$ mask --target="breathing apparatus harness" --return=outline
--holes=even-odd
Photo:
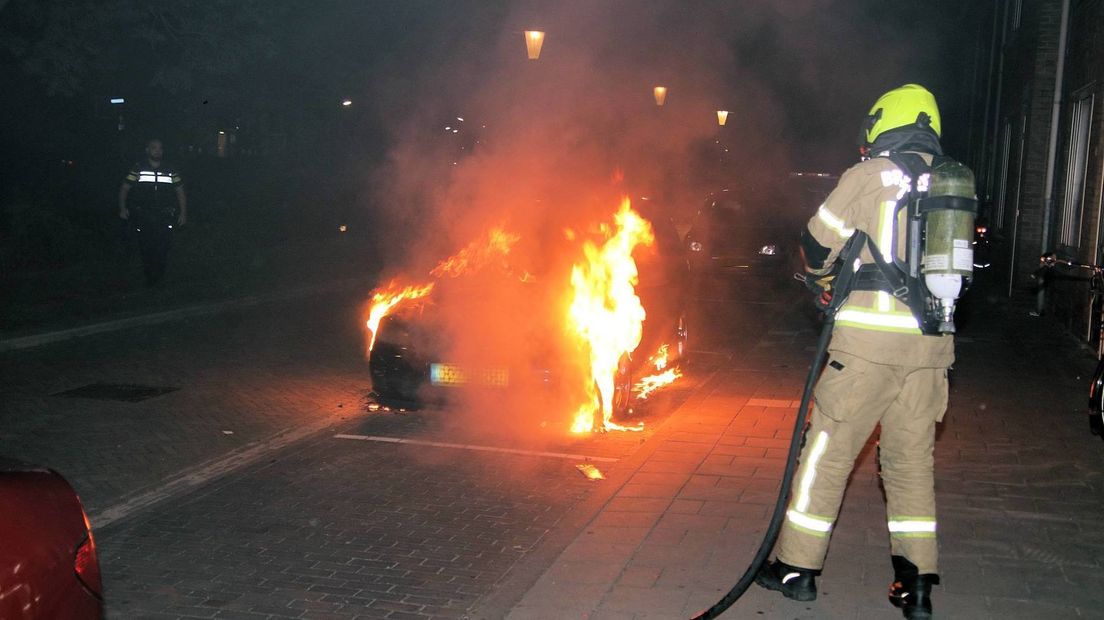
[[[919,154],[889,152],[885,156],[906,175],[902,180],[902,195],[894,209],[890,248],[880,248],[868,236],[866,242],[874,262],[859,267],[851,290],[880,291],[887,292],[909,307],[924,335],[955,333],[953,316],[956,300],[972,282],[974,219],[977,213],[977,202],[973,194],[973,177],[969,169],[949,157],[935,155],[930,167]],[[897,228],[902,210],[906,212],[905,251],[897,247],[900,239]]]
[[[924,334],[953,333],[954,300],[968,286],[972,267],[972,238],[961,238],[965,226],[972,233],[977,204],[973,194],[973,175],[966,167],[949,158],[937,155],[930,166],[917,154],[890,152],[887,156],[907,177],[907,186],[894,209],[893,244],[898,245],[897,216],[907,208],[906,246],[903,260],[899,256],[897,247],[892,248],[892,261],[887,261],[867,233],[858,229],[845,244],[828,275],[805,275],[803,281],[816,295],[816,304],[825,314],[815,353],[804,387],[791,438],[780,489],[767,530],[752,561],[735,585],[713,606],[697,615],[692,620],[711,620],[721,615],[745,593],[766,561],[781,529],[803,440],[813,389],[825,362],[837,313],[852,290],[886,291],[909,306]],[[861,264],[860,256],[864,248],[869,248],[875,264]],[[959,182],[948,190],[946,179],[932,178],[945,174]],[[947,258],[930,259],[944,250],[952,251]]]

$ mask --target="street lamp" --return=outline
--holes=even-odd
[[[546,32],[533,30],[526,30],[525,35],[528,59],[535,60],[539,58]]]
[[[654,97],[656,105],[661,107],[664,105],[667,94],[667,87],[663,86],[656,86],[653,90]]]
[[[720,126],[725,126],[729,112],[726,110],[717,110],[716,115],[717,113],[717,121]]]

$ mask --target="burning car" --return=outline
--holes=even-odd
[[[630,414],[634,397],[646,396],[653,385],[639,378],[673,372],[671,367],[685,355],[687,334],[683,308],[688,280],[688,265],[683,247],[669,218],[650,201],[638,201],[635,211],[624,206],[613,227],[604,224],[591,233],[568,230],[553,255],[581,255],[567,271],[554,264],[530,266],[511,252],[517,236],[498,228],[441,263],[431,273],[432,279],[422,285],[384,287],[373,296],[373,309],[387,308],[369,317],[369,367],[374,391],[383,403],[410,406],[449,399],[458,389],[557,393],[572,390],[571,380],[592,375],[594,386],[584,386],[590,394],[576,416],[575,430],[591,430],[587,412],[601,411],[602,424],[609,425],[610,417]]]

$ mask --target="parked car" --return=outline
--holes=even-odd
[[[78,496],[66,480],[57,472],[17,461],[0,458],[0,619],[59,619],[76,620],[102,618],[102,589],[100,569],[91,528]]]
[[[565,282],[549,282],[538,267],[532,277],[517,277],[526,269],[491,269],[474,276],[438,281],[432,295],[405,306],[382,321],[368,360],[373,389],[382,402],[400,406],[414,406],[446,399],[459,387],[498,390],[556,390],[572,351],[565,343],[563,309],[557,298],[569,285]],[[688,264],[684,248],[670,219],[652,201],[634,201],[634,208],[652,224],[656,242],[649,248],[639,248],[635,255],[640,277],[636,291],[647,314],[640,343],[634,355],[625,358],[617,374],[614,415],[626,414],[631,408],[630,390],[633,377],[648,374],[642,364],[665,343],[672,361],[685,357],[687,334],[684,307],[688,294]]]
[[[795,208],[780,194],[770,195],[760,192],[744,192],[726,189],[709,195],[695,217],[685,239],[692,271],[698,274],[725,274],[737,277],[756,277],[780,282],[789,280],[798,256],[799,223]]]

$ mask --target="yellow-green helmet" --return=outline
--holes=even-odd
[[[925,88],[916,84],[907,84],[883,94],[872,106],[863,127],[866,144],[872,144],[884,132],[901,127],[914,126],[921,128],[930,128],[937,136],[941,136],[941,123],[939,110],[933,94]]]

